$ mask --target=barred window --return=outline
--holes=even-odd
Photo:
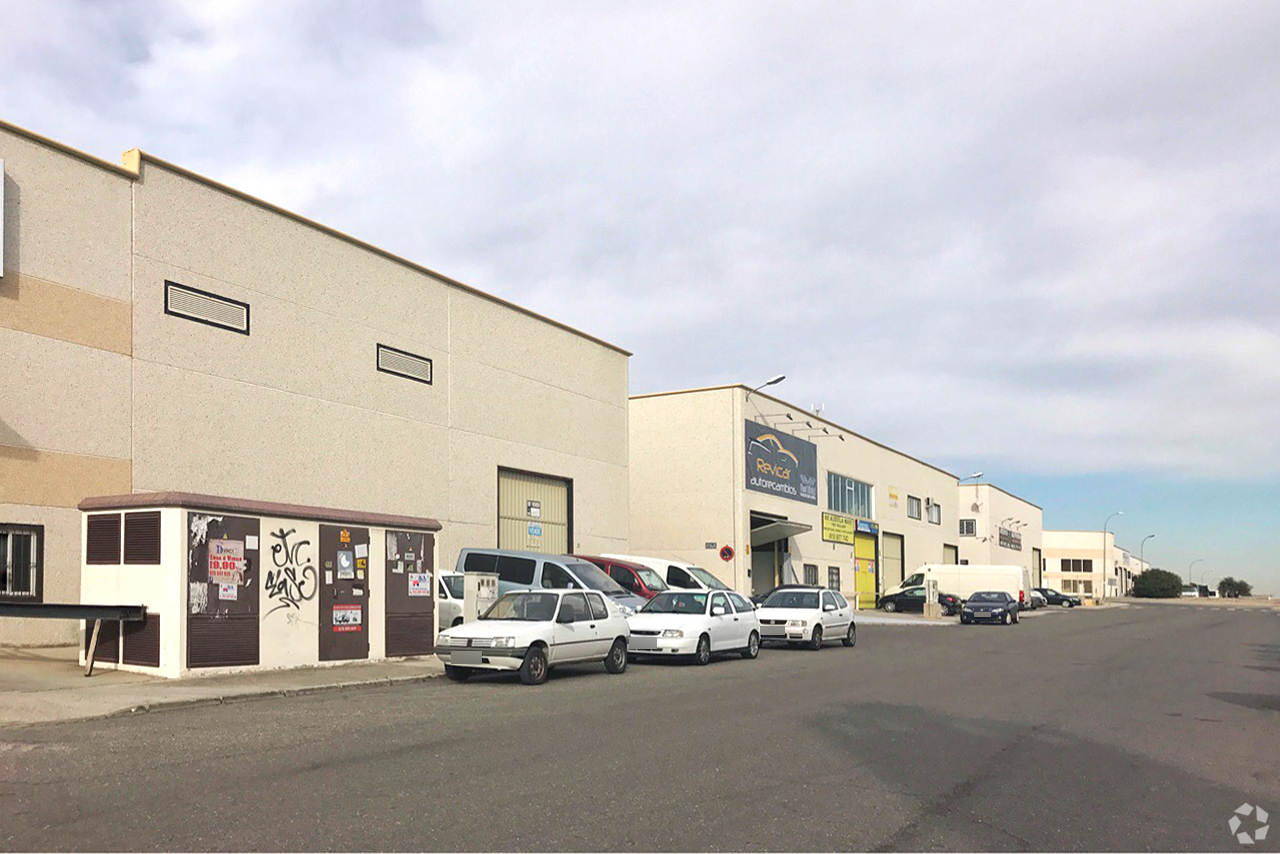
[[[972,519],[961,519],[959,522],[959,532],[960,536],[976,536],[976,520]]]

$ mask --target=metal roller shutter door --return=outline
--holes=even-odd
[[[571,482],[564,479],[503,469],[499,471],[498,496],[498,547],[554,554],[566,554],[570,552],[571,520]]]

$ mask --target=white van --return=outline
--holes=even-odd
[[[952,594],[965,601],[976,591],[1005,591],[1020,603],[1020,608],[1029,608],[1030,583],[1029,572],[1021,566],[969,565],[924,565],[898,586],[885,591],[884,595],[889,595],[911,587],[923,586],[928,578],[937,580],[938,592]]]
[[[725,584],[714,575],[702,567],[680,561],[660,558],[614,554],[605,554],[600,557],[630,562],[646,566],[654,570],[670,587],[678,589],[717,590],[730,590],[729,586]]]

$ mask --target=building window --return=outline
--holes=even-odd
[[[976,520],[972,519],[961,519],[959,522],[959,536],[976,536]]]
[[[803,568],[804,572],[804,583],[810,585],[818,585],[818,566],[811,564],[804,564]]]
[[[1066,572],[1074,572],[1093,573],[1092,559],[1071,559],[1063,558],[1061,561],[1061,571]]]
[[[828,486],[828,509],[834,512],[866,519],[874,519],[873,496],[873,488],[870,484],[830,472],[827,473]]]
[[[42,562],[43,530],[42,526],[0,525],[0,600],[38,602],[42,600],[43,566]]]
[[[941,506],[935,502],[931,502],[928,506],[928,520],[931,524],[940,525],[942,521]]]
[[[907,509],[909,518],[918,520],[922,518],[921,507],[921,500],[917,497],[908,495],[907,500]]]
[[[838,591],[840,588],[840,568],[832,566],[828,570],[828,583],[827,585],[829,589]]]

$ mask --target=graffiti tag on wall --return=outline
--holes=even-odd
[[[271,546],[272,568],[268,569],[265,579],[267,596],[277,604],[266,615],[282,609],[300,610],[301,603],[313,599],[318,591],[318,575],[312,560],[309,540],[300,539],[290,544],[289,538],[296,533],[296,529],[281,529],[270,534],[274,541]]]

